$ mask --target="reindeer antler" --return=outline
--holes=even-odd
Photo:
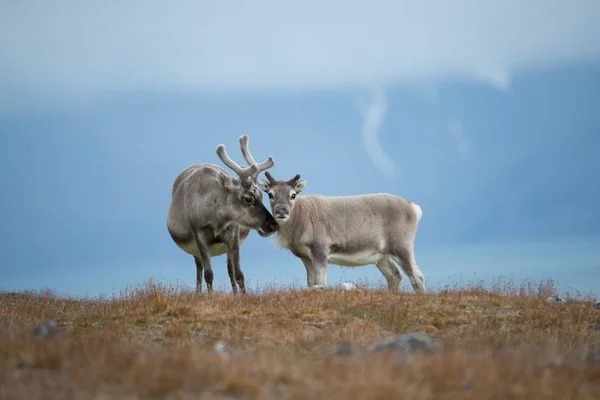
[[[271,156],[266,160],[261,163],[257,163],[251,153],[248,147],[248,135],[244,133],[239,139],[240,147],[242,155],[246,162],[250,165],[256,165],[258,168],[257,172],[252,175],[252,179],[255,181],[257,180],[259,173],[273,167],[275,165]]]
[[[289,185],[294,186],[300,179],[300,174],[296,174],[295,176],[287,181]]]
[[[217,146],[216,152],[221,161],[228,167],[234,171],[238,175],[242,181],[244,181],[249,178],[252,178],[254,174],[258,175],[259,168],[256,164],[252,164],[248,167],[244,168],[231,159],[227,153],[223,144]]]
[[[265,171],[265,175],[269,181],[270,184],[273,185],[277,182],[275,178],[267,171],[266,173]]]

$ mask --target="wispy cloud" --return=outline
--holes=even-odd
[[[199,2],[175,1],[168,4],[151,0],[122,2],[116,7],[105,2],[85,2],[62,0],[47,2],[23,0],[16,2],[1,2],[0,10],[0,104],[14,105],[14,95],[29,95],[52,102],[60,96],[77,100],[121,90],[236,90],[305,90],[348,87],[363,88],[373,82],[380,82],[386,85],[417,80],[438,80],[452,77],[482,80],[500,89],[508,87],[512,73],[517,69],[600,56],[600,23],[600,3],[596,0],[503,0],[458,0],[450,2],[442,0],[376,0],[366,3],[332,0],[325,3],[314,0],[286,4],[273,0],[234,3],[212,0]]]
[[[387,176],[391,177],[396,173],[396,168],[392,159],[386,154],[381,145],[378,137],[380,128],[384,120],[387,109],[387,103],[384,91],[382,87],[376,87],[371,90],[369,103],[363,113],[363,123],[361,131],[362,139],[367,153],[377,168]]]
[[[463,124],[459,121],[453,120],[448,123],[448,133],[454,141],[456,146],[456,150],[461,156],[465,156],[472,151],[472,147],[471,142],[464,131]]]

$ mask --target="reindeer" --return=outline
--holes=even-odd
[[[328,263],[349,267],[354,267],[375,264],[386,279],[389,291],[399,291],[402,276],[394,263],[398,263],[409,278],[415,292],[419,294],[424,293],[425,289],[424,277],[417,265],[414,256],[414,241],[422,212],[421,207],[415,203],[390,194],[369,194],[335,197],[316,195],[297,196],[306,186],[306,180],[301,180],[299,173],[289,180],[277,180],[267,171],[268,182],[261,179],[257,180],[259,187],[268,194],[273,215],[278,225],[276,240],[278,247],[288,249],[303,262],[307,273],[307,283],[310,288],[326,287],[327,283],[327,267]]]
[[[241,292],[245,293],[245,279],[240,267],[239,249],[248,236],[251,229],[255,229],[261,237],[267,237],[276,232],[277,225],[273,217],[262,202],[262,193],[255,184],[259,173],[274,166],[272,156],[260,164],[255,162],[248,148],[248,135],[242,135],[239,139],[242,154],[248,159],[252,160],[247,168],[240,166],[229,157],[223,144],[217,146],[216,152],[223,164],[235,172],[237,177],[230,176],[223,168],[212,164],[195,164],[185,169],[176,177],[172,189],[172,198],[167,219],[167,228],[172,239],[182,250],[194,257],[196,268],[196,290],[201,293],[203,270],[208,292],[212,292],[213,275],[211,257],[227,253],[227,266],[233,293],[237,294],[237,284]]]

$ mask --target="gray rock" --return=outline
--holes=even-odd
[[[263,384],[263,388],[265,389],[272,394],[275,399],[281,399],[285,398],[286,390],[284,386],[280,383],[276,381],[267,381]]]
[[[596,365],[600,365],[600,349],[598,349],[587,354],[587,362],[590,364]]]
[[[33,336],[39,339],[53,338],[59,336],[62,332],[61,328],[57,322],[51,319],[46,319],[35,327],[32,332]]]
[[[229,359],[233,356],[233,354],[224,341],[220,340],[220,341],[216,342],[214,346],[214,351],[218,354],[224,359],[228,360]]]
[[[420,352],[423,353],[438,353],[443,351],[444,347],[440,342],[423,332],[415,332],[395,336],[388,338],[374,344],[370,349],[372,352],[393,351],[399,351],[411,354]]]
[[[203,338],[207,336],[208,335],[204,332],[198,331],[194,331],[192,334],[193,337],[198,338]]]
[[[247,341],[251,340],[251,338],[247,336],[243,336],[242,339],[242,340]]]
[[[560,296],[552,295],[546,298],[546,302],[553,304],[563,303],[564,301]]]
[[[337,345],[333,351],[333,355],[358,355],[359,353],[358,349],[351,343],[341,343]]]

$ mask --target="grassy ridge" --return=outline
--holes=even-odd
[[[600,349],[600,333],[595,326],[600,320],[600,313],[589,300],[573,300],[551,305],[544,300],[555,291],[551,282],[514,284],[468,285],[419,296],[407,291],[395,295],[383,290],[366,289],[353,291],[329,290],[318,292],[276,287],[240,297],[224,293],[197,296],[185,288],[149,282],[111,299],[68,299],[42,293],[0,293],[0,372],[0,398],[128,398],[278,398],[301,399],[333,398],[480,399],[531,398],[589,399],[600,398],[600,362],[589,361],[591,351]],[[402,366],[393,355],[370,355],[367,347],[392,334],[422,331],[439,340],[446,348],[442,355],[418,355],[410,366]],[[34,326],[47,317],[59,322],[63,331],[58,337],[39,340],[26,336]],[[363,355],[346,357],[330,355],[336,344],[351,341],[363,351]],[[226,342],[234,357],[224,357],[212,350],[217,341]]]

